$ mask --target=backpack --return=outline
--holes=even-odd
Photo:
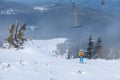
[[[84,55],[83,51],[80,51],[79,54],[79,56],[83,56]]]

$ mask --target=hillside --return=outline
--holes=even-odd
[[[52,52],[56,50],[56,46],[58,43],[62,43],[67,39],[61,38],[57,38],[59,39],[43,40],[36,40],[27,42],[24,47],[26,48],[22,50],[10,49],[0,49],[0,80],[42,80],[40,79],[45,80],[105,80],[103,79],[110,80],[119,80],[120,78],[120,74],[118,68],[119,70],[120,65],[120,61],[118,60],[103,60],[99,59],[95,60],[89,60],[85,59],[84,62],[84,64],[79,63],[79,59],[74,59],[68,60],[59,56],[58,57],[52,56],[51,57]]]

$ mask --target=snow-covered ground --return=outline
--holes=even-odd
[[[59,57],[51,56],[52,51],[56,50],[56,44],[61,43],[62,43],[67,39],[61,38],[57,38],[59,39],[43,40],[35,40],[31,42],[30,41],[25,44],[25,49],[21,50],[11,49],[0,49],[0,80],[120,80],[120,69],[119,71],[120,65],[120,61],[118,60],[100,60],[102,59],[94,60],[89,60],[85,59],[83,64],[79,63],[79,59],[73,59],[69,60]]]

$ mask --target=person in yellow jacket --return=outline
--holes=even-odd
[[[80,58],[80,63],[83,63],[83,59],[84,53],[81,49],[78,54],[78,55]]]

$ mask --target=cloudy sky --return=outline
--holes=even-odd
[[[8,1],[12,1],[21,2],[30,3],[38,0],[6,0]]]
[[[52,1],[52,2],[57,1],[61,1],[59,0],[6,0],[9,1],[13,1],[26,3],[32,3],[39,2]],[[67,0],[65,0],[65,1],[66,1]]]
[[[105,0],[105,4],[102,8],[101,5],[101,1],[103,0],[88,0],[90,1],[86,0],[72,0],[78,5],[87,1],[89,1],[83,5],[86,6],[90,8],[103,10],[106,11],[110,11],[116,13],[120,13],[120,0]],[[62,1],[65,3],[70,3],[71,5],[71,0],[6,0],[9,1],[13,1],[25,3],[29,3],[36,4],[37,2],[37,4],[42,2],[43,3],[50,2],[51,3],[55,2],[58,3]]]

